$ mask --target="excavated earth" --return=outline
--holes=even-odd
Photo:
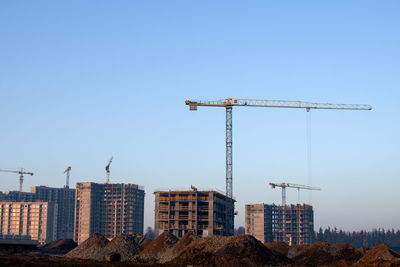
[[[248,235],[237,235],[239,236],[227,237],[208,237],[199,239],[193,242],[182,252],[174,259],[167,263],[177,266],[197,265],[204,266],[259,266],[280,265],[290,263],[289,259],[270,250],[259,241],[252,236]]]
[[[160,261],[160,260],[163,256],[169,250],[178,242],[178,238],[176,237],[172,234],[168,232],[164,232],[149,244],[146,247],[141,253],[134,257],[131,261],[137,263],[156,263]]]
[[[356,249],[348,244],[330,245],[324,242],[318,242],[311,245],[304,245],[290,246],[280,242],[263,244],[250,235],[239,235],[231,237],[216,236],[200,238],[194,232],[190,231],[180,239],[171,234],[166,232],[162,234],[155,240],[145,240],[140,247],[130,235],[122,234],[110,241],[98,233],[92,235],[84,242],[78,246],[71,240],[60,240],[41,247],[42,254],[28,253],[11,254],[5,251],[0,251],[0,266],[133,266],[263,266],[319,266],[342,267],[348,266],[359,267],[377,267],[400,266],[400,254],[383,243],[368,250],[364,248]],[[43,254],[47,251],[67,251],[71,250],[62,257],[49,253]]]

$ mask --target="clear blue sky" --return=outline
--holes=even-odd
[[[225,114],[223,109],[201,108],[196,112],[190,112],[183,102],[187,99],[213,100],[229,97],[242,98],[300,100],[319,102],[372,104],[374,111],[311,111],[313,184],[323,189],[316,193],[301,192],[301,200],[314,204],[316,228],[334,226],[347,230],[382,228],[399,228],[400,146],[399,102],[400,94],[400,1],[79,1],[29,1],[1,0],[0,5],[0,89],[1,95],[0,168],[23,167],[36,174],[25,178],[24,191],[35,185],[63,186],[65,179],[62,171],[71,164],[71,182],[105,182],[105,166],[110,156],[115,156],[111,168],[111,182],[139,183],[146,188],[145,226],[153,226],[154,190],[161,188],[188,188],[192,184],[200,188],[217,188],[225,191]],[[234,195],[237,200],[236,226],[244,225],[244,205],[250,203],[280,203],[280,190],[272,190],[267,185],[269,181],[308,184],[306,152],[306,111],[240,107],[233,110],[234,150]],[[18,175],[0,173],[0,191],[18,190]],[[288,189],[288,201],[297,202],[297,191]]]

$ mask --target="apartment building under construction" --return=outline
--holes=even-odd
[[[270,205],[266,204],[256,204],[252,205],[246,205],[245,210],[245,233],[252,235],[263,243],[276,242],[285,242],[291,245],[306,244],[310,244],[313,242],[314,232],[313,210],[312,206],[303,204],[279,206],[274,204]]]
[[[135,184],[107,184],[89,183],[77,183],[76,189],[75,206],[75,216],[74,239],[78,244],[83,242],[92,234],[96,232],[103,234],[108,238],[112,238],[121,233],[133,234],[138,233],[143,234],[144,204],[144,188]]]
[[[155,196],[155,232],[156,236],[160,235],[163,231],[168,231],[181,238],[189,229],[195,231],[200,236],[207,236],[216,235],[229,236],[234,234],[234,199],[227,196],[223,193],[212,190],[198,191],[196,188],[192,187],[193,190],[163,191],[158,191],[154,192]]]
[[[0,202],[0,235],[28,236],[33,240],[37,240],[41,244],[45,244],[50,242],[56,240],[57,226],[56,220],[57,212],[57,203],[53,202]]]
[[[35,196],[36,201],[51,201],[56,202],[58,206],[57,217],[57,239],[72,239],[74,231],[74,213],[75,193],[75,189],[65,188],[55,188],[44,186],[35,186],[31,187],[31,191]]]

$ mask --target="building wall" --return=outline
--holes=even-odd
[[[168,231],[181,238],[189,229],[195,231],[199,236],[220,235],[229,236],[234,234],[234,204],[235,200],[215,191],[205,191],[189,190],[187,191],[158,191],[154,192],[155,196],[155,232],[156,236],[160,235],[163,231]]]
[[[264,215],[264,209],[265,205],[263,204],[257,204],[253,205],[246,205],[245,208],[245,233],[249,235],[252,235],[257,239],[262,242],[266,242],[265,235],[265,225],[266,223]]]
[[[290,205],[282,206],[262,204],[256,204],[254,205],[246,205],[245,229],[246,233],[254,236],[260,241],[269,243],[272,242],[291,242],[292,245],[303,244],[312,244],[314,236],[313,222],[313,210],[311,205]]]
[[[66,238],[73,239],[74,233],[74,219],[75,197],[75,189],[63,188],[54,188],[43,186],[36,186],[31,188],[31,193],[35,194],[36,200],[41,201],[52,201],[56,202],[58,206],[57,223],[57,239],[64,239]]]
[[[37,240],[41,245],[55,240],[57,228],[56,220],[57,208],[57,204],[53,202],[0,202],[0,226],[1,234],[6,235],[19,235],[30,236],[32,240]]]
[[[86,183],[77,183],[75,203],[75,217],[74,238],[79,244],[88,238],[92,234],[96,232],[103,234],[108,238],[112,238],[121,233],[133,234],[138,233],[143,234],[144,218],[144,190],[137,185],[133,184],[108,184]]]

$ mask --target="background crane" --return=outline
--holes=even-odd
[[[322,190],[318,187],[314,187],[303,185],[287,183],[282,183],[278,184],[274,183],[270,183],[268,184],[272,187],[270,188],[281,187],[282,189],[282,209],[281,207],[282,213],[282,232],[284,239],[288,238],[288,240],[284,240],[287,241],[290,246],[292,245],[292,237],[289,233],[287,236],[286,221],[286,187],[290,187],[298,189],[298,193],[300,189],[313,190]],[[300,235],[300,222],[299,220],[298,233],[298,238]]]
[[[66,186],[65,186],[68,190],[69,186],[69,182],[70,174],[71,166],[68,166],[64,171],[65,174],[66,172]]]
[[[114,156],[112,156],[109,161],[105,168],[106,172],[106,182],[108,185],[110,178],[110,171],[109,167],[110,169],[110,164],[112,163],[113,157]]]
[[[226,195],[231,198],[233,194],[232,189],[232,175],[233,177],[232,168],[232,110],[233,106],[262,107],[296,108],[306,109],[307,113],[311,109],[325,109],[348,110],[370,110],[373,108],[369,105],[349,104],[312,103],[312,102],[295,101],[275,100],[238,99],[229,98],[225,99],[212,101],[204,101],[186,100],[184,104],[189,105],[189,110],[197,110],[197,106],[222,107],[226,109]]]
[[[297,188],[299,192],[300,189],[313,190],[322,190],[318,187],[314,187],[303,185],[287,183],[282,183],[278,184],[274,183],[270,183],[268,184],[272,187],[270,188],[281,187],[282,189],[282,206],[285,207],[286,205],[286,188],[288,187]]]
[[[0,172],[4,172],[15,173],[20,174],[19,178],[20,183],[19,190],[19,195],[20,201],[22,198],[23,181],[23,176],[24,174],[31,175],[31,176],[35,174],[31,172],[25,172],[23,168],[22,168],[18,171],[8,170],[0,169]]]

